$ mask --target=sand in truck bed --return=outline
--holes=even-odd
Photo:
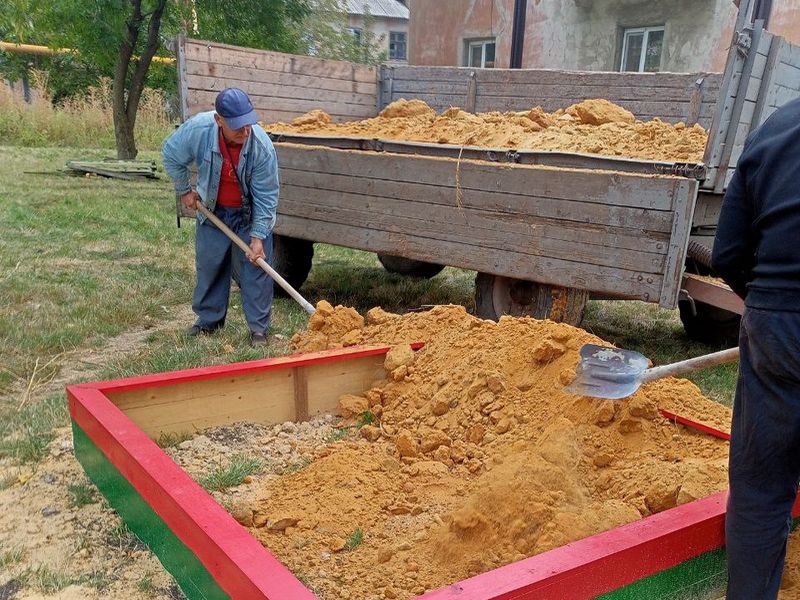
[[[355,122],[333,123],[329,115],[321,110],[314,110],[288,123],[265,123],[264,128],[273,133],[384,139],[505,149],[574,152],[646,160],[701,163],[708,134],[700,125],[672,124],[656,119],[646,122],[638,121],[631,112],[607,100],[593,98],[548,114],[539,107],[519,112],[493,112],[473,114],[453,106],[439,114],[422,101],[400,99],[390,104],[376,117]]]

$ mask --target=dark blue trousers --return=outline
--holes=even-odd
[[[206,329],[216,329],[224,325],[228,309],[231,279],[231,253],[240,263],[240,280],[241,296],[244,315],[251,332],[266,333],[270,322],[273,293],[273,281],[260,267],[253,265],[232,241],[207,219],[196,228],[196,264],[197,282],[193,296],[192,307],[198,318],[195,324]],[[246,242],[250,244],[250,223],[243,209],[235,209],[218,206],[213,213]],[[272,240],[271,235],[264,240],[264,250],[268,264],[272,265]]]
[[[775,600],[779,591],[791,522],[791,509],[797,494],[800,475],[800,312],[782,312],[753,309],[748,307],[743,317],[740,335],[740,368],[733,413],[729,471],[730,494],[726,520],[726,540],[728,559],[728,600]]]

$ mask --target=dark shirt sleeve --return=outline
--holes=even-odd
[[[754,203],[748,192],[746,180],[747,172],[747,163],[744,152],[726,192],[723,202],[715,238],[712,260],[712,268],[733,290],[737,295],[744,299],[747,293],[747,283],[752,280],[752,271],[755,261],[755,248],[753,242]]]

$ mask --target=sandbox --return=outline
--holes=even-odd
[[[315,598],[314,594],[286,567],[306,558],[291,555],[293,535],[312,537],[324,527],[304,521],[304,494],[282,493],[304,479],[330,472],[335,457],[373,452],[397,464],[386,469],[414,482],[413,498],[387,504],[381,512],[392,524],[430,510],[421,481],[458,477],[466,506],[443,494],[440,524],[429,527],[427,540],[437,541],[430,558],[422,537],[420,546],[394,545],[387,559],[376,525],[366,528],[367,541],[347,556],[324,536],[307,544],[324,543],[344,564],[358,556],[367,557],[369,587],[349,587],[339,597],[452,599],[593,598],[697,598],[724,588],[723,534],[725,491],[694,499],[693,494],[720,485],[715,466],[726,453],[717,422],[706,423],[707,433],[677,425],[667,414],[692,422],[700,420],[680,398],[647,392],[635,401],[615,407],[586,398],[562,402],[563,411],[577,427],[576,445],[584,444],[587,432],[606,436],[610,451],[593,437],[591,462],[578,492],[553,487],[546,503],[536,496],[541,483],[521,484],[512,477],[500,495],[491,496],[499,521],[473,492],[492,488],[492,479],[513,466],[517,473],[538,460],[552,476],[564,457],[556,442],[570,436],[569,426],[554,415],[544,423],[522,417],[533,412],[526,399],[543,397],[574,359],[575,347],[592,336],[569,326],[525,319],[503,319],[499,324],[481,321],[452,306],[405,318],[374,312],[365,324],[357,318],[336,331],[336,313],[321,313],[295,345],[331,348],[296,356],[68,387],[77,458],[133,531],[151,547],[190,598]],[[158,436],[237,422],[280,423],[344,409],[363,397],[379,420],[364,428],[363,442],[334,444],[302,471],[286,479],[268,494],[260,527],[243,528],[153,442]],[[666,481],[640,491],[613,483],[607,472],[617,470],[632,482],[637,475],[623,450],[652,433],[659,442],[635,457]],[[432,569],[439,553],[448,559],[448,544],[459,554],[483,553],[498,560],[465,563],[465,575],[438,582]],[[480,351],[485,362],[470,370],[471,386],[459,378],[458,364],[442,351],[457,348],[469,364]],[[534,505],[567,527],[525,529]],[[428,403],[414,401],[413,386],[432,381],[456,395],[433,394]],[[419,339],[429,337],[413,359],[397,362],[398,350],[410,335]],[[597,522],[614,507],[635,520],[606,531]],[[487,390],[496,396],[487,415],[469,410],[470,397],[488,399]],[[532,373],[501,372],[495,365],[512,365],[520,351]],[[516,505],[522,522],[504,530],[503,504]],[[520,346],[506,351],[486,340],[500,339],[512,330]],[[602,531],[576,540],[564,535],[582,517],[586,522],[575,531]],[[709,463],[709,484],[688,476],[703,461]],[[705,456],[687,458],[670,455],[675,444]],[[373,478],[381,488],[381,468],[364,480],[363,491],[370,492]],[[448,364],[449,379],[436,372],[437,359]],[[672,386],[692,397],[691,384],[676,381]],[[485,537],[479,530],[482,523],[494,527],[494,537]],[[392,344],[336,347],[377,342],[385,334]],[[414,563],[416,588],[403,570]],[[460,340],[465,334],[477,341],[472,350]],[[588,494],[589,489],[607,490],[607,497]],[[429,443],[434,429],[440,432],[438,445]],[[522,539],[511,555],[502,549]],[[435,320],[447,322],[440,333],[432,324]],[[505,461],[494,458],[500,449],[507,453]],[[461,430],[469,432],[463,444],[457,438]],[[320,498],[333,485],[318,487]],[[696,460],[683,472],[679,463]],[[375,389],[384,395],[379,409]],[[500,406],[510,393],[515,401]],[[534,440],[529,448],[519,438]],[[465,538],[473,544],[463,552]],[[324,598],[338,597],[328,589]]]

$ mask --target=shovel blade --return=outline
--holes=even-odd
[[[592,344],[586,344],[580,350],[580,361],[576,369],[576,378],[563,389],[571,394],[610,399],[619,399],[627,397],[636,392],[641,385],[643,372],[648,368],[648,359],[639,353],[633,351],[599,346]]]

